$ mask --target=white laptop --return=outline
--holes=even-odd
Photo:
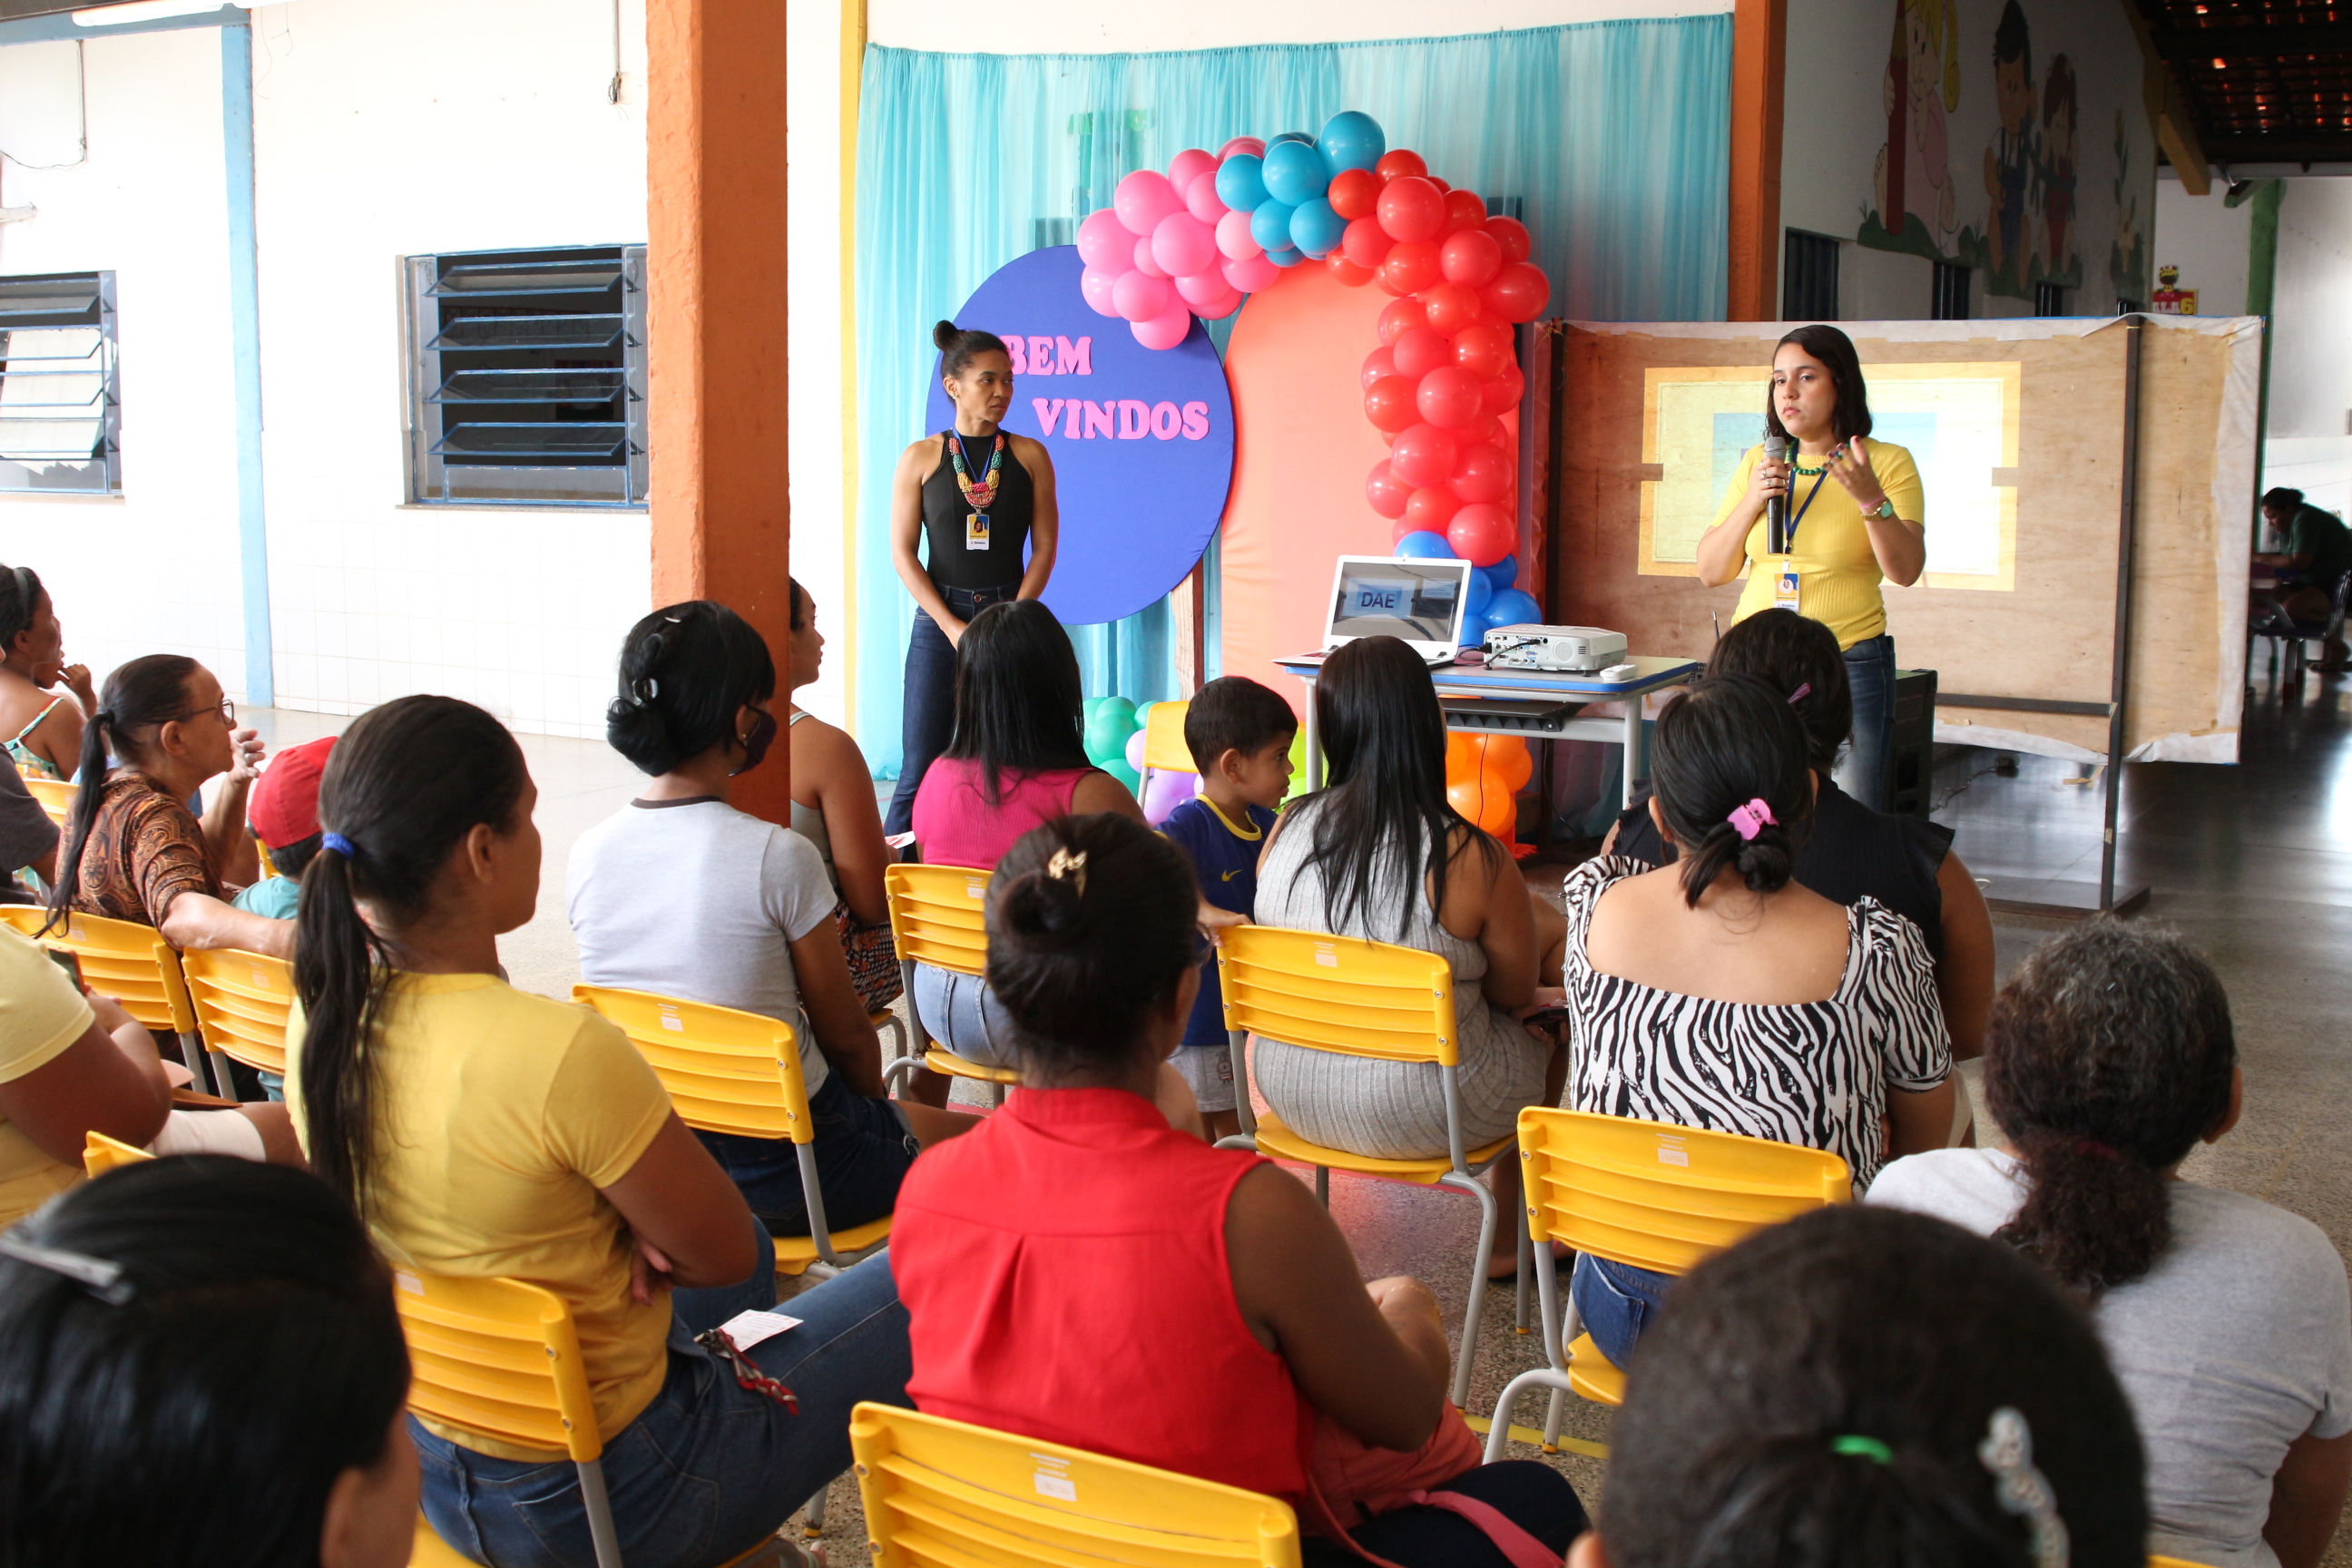
[[[1460,559],[1341,556],[1337,563],[1322,648],[1324,654],[1361,637],[1390,636],[1402,639],[1432,667],[1454,664],[1459,653],[1472,564]]]

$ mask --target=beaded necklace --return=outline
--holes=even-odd
[[[976,511],[985,511],[994,500],[1000,485],[1003,458],[1007,444],[1004,434],[1000,430],[993,437],[992,453],[984,478],[977,481],[973,480],[963,449],[963,438],[960,432],[951,430],[948,433],[956,484],[965,502]]]

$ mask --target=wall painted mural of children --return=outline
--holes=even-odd
[[[2061,52],[2051,58],[2042,90],[2042,195],[2044,247],[2042,251],[2047,276],[2054,279],[2071,278],[2078,265],[2071,247],[2076,178],[2075,161],[2079,111],[2074,71],[2067,56]]]
[[[2035,105],[2028,23],[2018,0],[2008,0],[1994,35],[1993,52],[1996,104],[2000,124],[1984,156],[1984,184],[1991,204],[1987,225],[1990,279],[2015,289],[2029,270],[2030,233],[2028,202],[2040,148],[2034,123]]]
[[[1917,216],[1937,252],[1948,249],[1956,219],[1956,194],[1949,173],[1946,114],[1958,107],[1960,83],[1958,50],[1958,0],[1897,0],[1894,36],[1881,96],[1889,125],[1874,174],[1874,193],[1881,223],[1890,236],[1901,237],[1911,216]]]

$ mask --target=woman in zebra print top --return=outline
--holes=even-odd
[[[1563,977],[1571,1022],[1569,1104],[1580,1110],[1715,1130],[1827,1150],[1846,1161],[1858,1196],[1888,1156],[1945,1144],[1952,1121],[1951,1055],[1928,955],[1916,926],[1866,897],[1843,907],[1791,880],[1792,838],[1809,822],[1815,785],[1803,728],[1780,694],[1758,678],[1729,674],[1706,678],[1667,705],[1656,728],[1652,810],[1661,833],[1684,851],[1676,864],[1658,869],[1612,856],[1582,865],[1562,885],[1568,931]],[[1601,1352],[1621,1365],[1669,1279],[1580,1257],[1572,1289]]]

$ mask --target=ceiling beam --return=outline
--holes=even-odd
[[[2180,89],[2170,65],[2158,47],[2137,0],[2116,0],[2140,47],[2143,61],[2143,103],[2158,143],[2174,167],[2185,192],[2201,197],[2211,189],[2209,164],[2198,135],[2194,113]]]

